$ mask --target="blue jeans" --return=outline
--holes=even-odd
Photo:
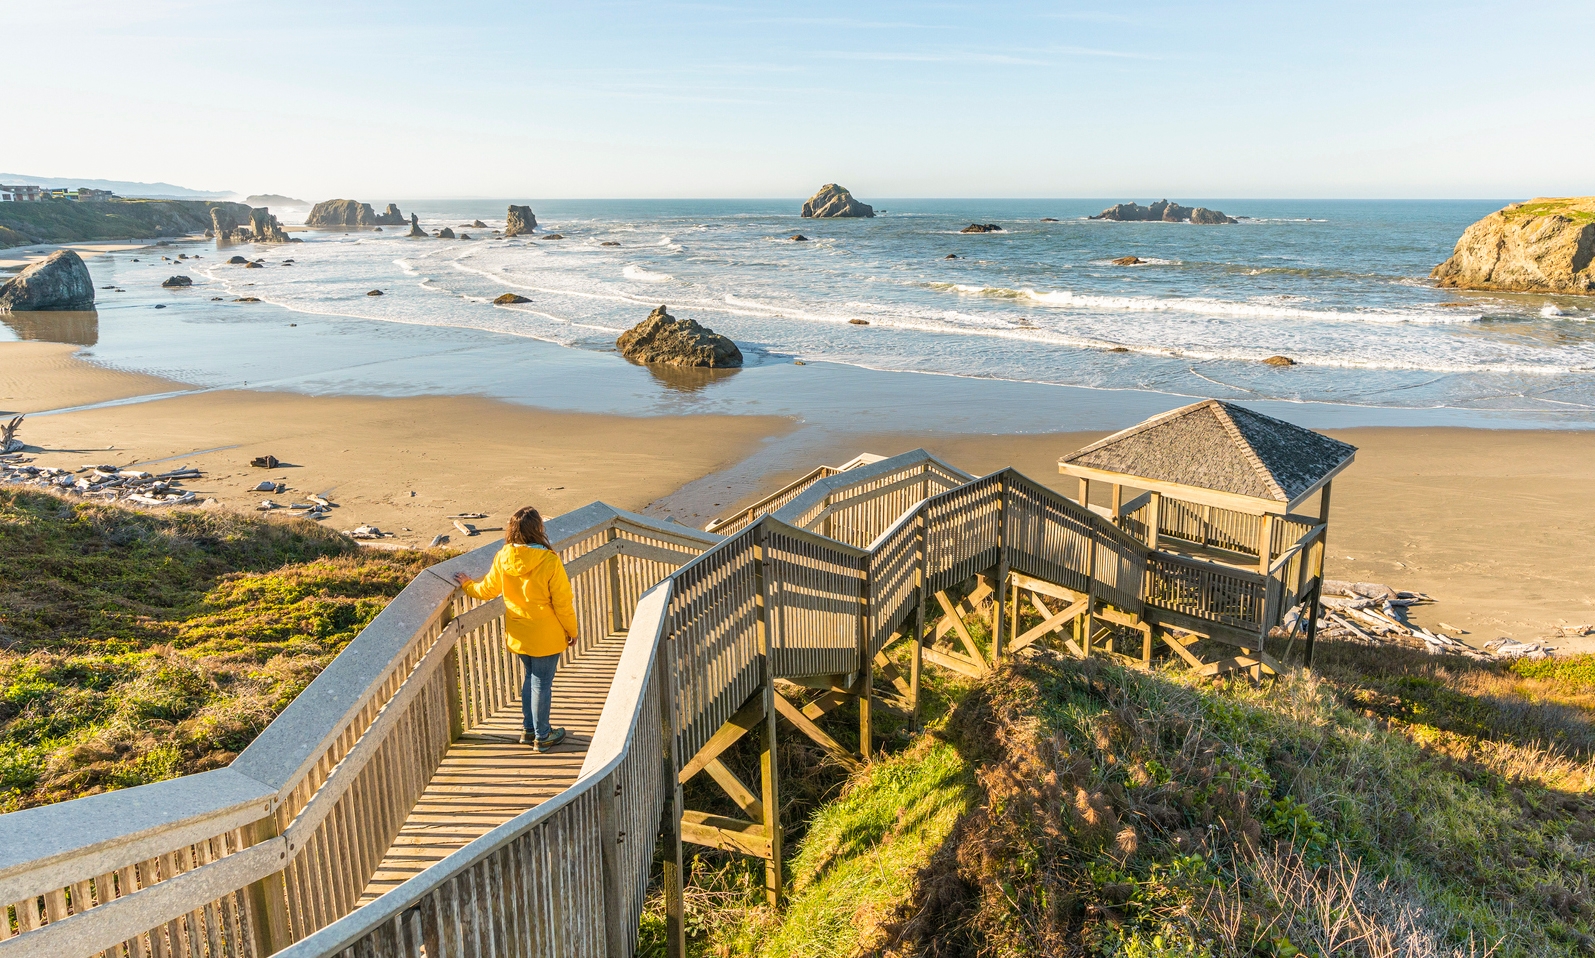
[[[552,685],[561,655],[533,656],[517,654],[524,667],[524,673],[521,691],[524,730],[540,740],[548,738],[551,733],[550,716]]]

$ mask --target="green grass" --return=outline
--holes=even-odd
[[[1503,214],[1509,219],[1523,219],[1553,215],[1560,215],[1576,223],[1595,223],[1595,200],[1585,197],[1580,198],[1564,198],[1525,203],[1514,209],[1504,210]]]
[[[240,220],[247,220],[249,208],[242,204],[195,200],[114,200],[94,202],[80,202],[68,200],[0,204],[0,247],[46,243],[61,243],[112,240],[202,231],[212,226],[210,207],[221,205],[229,207]]]
[[[214,510],[176,510],[148,513],[32,492],[0,490],[0,707],[0,812],[153,781],[227,764],[419,570],[442,557],[438,553],[362,551],[346,538],[299,521],[279,522]]]

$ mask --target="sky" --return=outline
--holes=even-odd
[[[1595,193],[1595,72],[1564,38],[1588,32],[1589,2],[1046,3],[296,2],[1,2],[10,119],[0,137],[0,171],[165,182],[197,189],[363,199],[475,197],[801,197],[834,180],[867,200],[886,197],[1325,198],[1501,198]]]

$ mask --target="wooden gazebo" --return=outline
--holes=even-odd
[[[1212,674],[1242,667],[1257,675],[1275,671],[1300,640],[1302,662],[1310,663],[1319,606],[1332,479],[1354,461],[1355,446],[1228,402],[1209,400],[1174,409],[1060,458],[1059,471],[1079,479],[1078,501],[1108,516],[1149,547],[1144,626],[1193,664]],[[1235,655],[1202,663],[1188,648],[1201,638],[1235,647]],[[1092,484],[1106,486],[1106,506],[1092,504]]]

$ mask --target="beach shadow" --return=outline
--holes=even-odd
[[[84,311],[40,311],[0,312],[0,322],[13,331],[21,340],[62,343],[83,346],[95,346],[98,339],[98,312],[92,309]]]
[[[737,368],[711,368],[679,367],[660,365],[650,365],[646,367],[655,380],[664,387],[680,392],[693,393],[700,392],[712,385],[730,378],[741,371]]]

